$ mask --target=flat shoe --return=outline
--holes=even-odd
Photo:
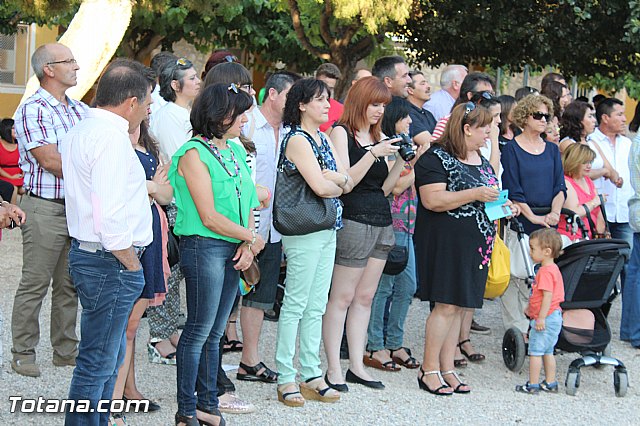
[[[240,362],[238,366],[247,372],[244,374],[238,372],[236,376],[238,380],[247,381],[258,381],[272,384],[277,382],[278,374],[267,367],[263,362],[259,362],[259,363],[252,367]],[[265,369],[259,375],[258,373],[261,369]]]
[[[330,382],[328,378],[328,373],[326,373],[324,377],[325,383],[331,388],[340,392],[345,393],[349,391],[348,385],[346,383],[342,384],[335,384]]]
[[[365,380],[361,378],[349,370],[347,370],[345,378],[346,381],[352,383],[360,384],[373,389],[384,389],[385,387],[383,383],[379,381],[373,381]]]
[[[373,357],[373,351],[369,351],[369,356],[365,355],[363,358],[363,363],[367,366],[381,370],[385,371],[396,372],[401,370],[396,364],[393,360],[382,363],[382,362],[374,358]]]

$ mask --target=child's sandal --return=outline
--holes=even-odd
[[[541,388],[540,384],[537,384],[533,385],[528,382],[527,381],[525,385],[517,385],[515,389],[517,392],[529,394],[537,394],[540,392]]]

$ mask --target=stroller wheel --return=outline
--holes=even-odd
[[[567,395],[574,396],[576,395],[578,387],[580,386],[580,371],[571,371],[571,370],[567,373],[567,377],[565,383],[566,391]]]
[[[622,371],[614,370],[614,383],[615,395],[618,397],[624,397],[626,394],[628,386],[628,377],[626,371]]]
[[[503,360],[507,368],[512,371],[517,372],[521,370],[525,360],[526,352],[524,338],[521,331],[516,327],[511,327],[504,333],[502,349]]]

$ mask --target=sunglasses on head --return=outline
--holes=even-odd
[[[548,114],[540,112],[535,112],[531,114],[531,117],[536,120],[542,120],[543,118],[548,122],[550,118],[550,114]]]
[[[228,88],[229,91],[232,91],[237,94],[239,93],[239,89],[237,85],[235,83],[231,83]]]
[[[180,58],[176,60],[176,65],[180,67],[189,68],[191,68],[193,65],[191,61],[185,58]]]
[[[463,116],[463,121],[465,120],[469,113],[476,109],[476,104],[473,102],[469,101],[465,106],[465,112]]]
[[[228,55],[224,57],[224,60],[227,62],[239,62],[237,57],[234,55]]]

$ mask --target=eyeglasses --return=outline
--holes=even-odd
[[[239,93],[239,89],[237,85],[235,83],[231,83],[229,87],[228,88],[229,91],[232,91],[237,94]]]
[[[190,68],[193,66],[192,62],[189,60],[185,58],[180,58],[176,60],[176,65],[181,67]]]
[[[546,114],[541,112],[535,112],[531,114],[531,116],[532,118],[539,121],[540,120],[545,119],[545,121],[549,121],[550,117],[551,117],[550,114]]]
[[[228,55],[224,57],[224,60],[227,62],[239,62],[237,57],[234,55]]]
[[[76,59],[75,59],[71,58],[73,59],[68,59],[64,60],[47,62],[46,65],[59,64],[77,64],[77,63]]]

